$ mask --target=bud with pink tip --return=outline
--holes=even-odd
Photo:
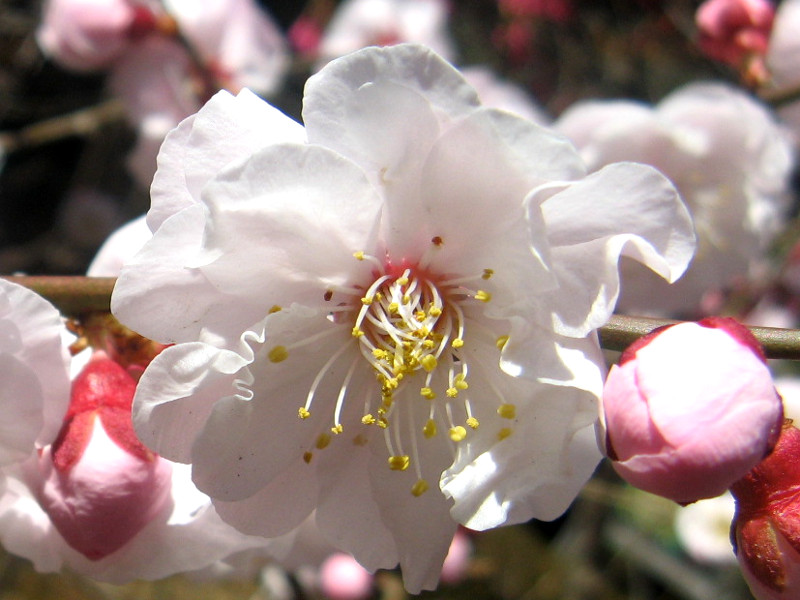
[[[772,454],[731,487],[731,491],[736,499],[737,505],[731,533],[737,556],[745,578],[754,596],[760,600],[788,600],[800,597],[800,491],[800,432],[787,418],[780,438]]]
[[[684,323],[658,329],[630,346],[608,375],[603,394],[606,448],[617,472],[632,485],[683,504],[720,495],[766,456],[776,441],[783,418],[782,402],[775,389],[760,346],[748,329],[730,318],[711,317],[696,323]]]
[[[767,0],[707,0],[699,8],[696,14],[696,21],[699,32],[698,44],[703,52],[710,57],[739,69],[752,70],[758,63],[759,69],[763,69],[763,58],[767,50],[776,8]]]
[[[136,384],[125,369],[98,351],[89,363],[73,382],[70,405],[61,430],[55,441],[40,452],[39,467],[43,478],[37,497],[58,531],[70,546],[92,560],[99,560],[121,548],[135,536],[171,502],[171,464],[154,454],[141,444],[134,432],[131,419],[131,406]]]

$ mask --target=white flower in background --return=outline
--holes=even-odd
[[[129,410],[135,383],[121,367],[100,355],[80,374],[71,394],[70,369],[80,370],[80,364],[70,364],[66,329],[57,310],[34,292],[0,279],[0,380],[0,395],[4,408],[0,426],[0,541],[7,551],[30,559],[38,571],[51,572],[65,567],[98,579],[119,583],[139,578],[155,579],[181,571],[198,569],[243,549],[264,546],[264,540],[241,535],[219,519],[208,499],[191,484],[189,469],[152,455],[134,438]]]
[[[767,246],[780,228],[787,203],[787,191],[793,163],[792,145],[769,111],[743,92],[725,85],[709,83],[688,85],[672,93],[653,108],[631,101],[587,101],[568,109],[553,126],[574,141],[592,171],[615,161],[632,160],[656,166],[674,182],[691,211],[698,236],[698,252],[687,274],[675,286],[668,286],[642,269],[626,268],[619,308],[624,311],[651,314],[691,313],[697,311],[704,293],[726,288],[740,279],[748,278],[763,256]]]
[[[449,6],[447,0],[344,0],[338,7],[324,31],[318,50],[320,61],[319,68],[331,60],[371,45],[385,46],[406,42],[424,44],[448,60],[455,58],[454,44],[448,31]]]
[[[768,91],[780,94],[793,92],[800,88],[800,0],[785,0],[778,5],[766,56],[767,65],[771,78]],[[794,133],[796,142],[800,141],[800,102],[791,101],[778,107],[777,111],[780,117],[791,126]]]
[[[719,497],[702,500],[677,509],[674,525],[678,540],[689,555],[698,562],[711,565],[736,564],[736,557],[730,540],[730,531],[735,509],[734,498],[727,492]]]
[[[490,68],[479,66],[471,66],[460,69],[461,73],[470,85],[475,88],[483,105],[509,111],[543,126],[549,126],[552,120],[541,107],[537,105],[530,95],[521,87],[509,81],[501,79]]]
[[[652,167],[618,163],[590,176],[567,140],[510,113],[480,106],[475,92],[454,68],[423,46],[369,48],[332,62],[307,82],[302,127],[250,93],[220,94],[168,136],[160,154],[148,222],[155,236],[123,269],[112,299],[112,310],[123,323],[169,347],[153,361],[141,379],[134,405],[136,430],[147,445],[172,460],[192,463],[194,482],[212,497],[222,518],[243,531],[273,537],[293,528],[315,509],[318,528],[334,546],[350,553],[369,570],[401,564],[409,591],[434,587],[458,521],[475,530],[562,514],[600,460],[594,432],[604,366],[593,331],[610,317],[618,290],[616,264],[621,253],[639,259],[670,280],[681,275],[695,245],[689,216],[671,184]]]
[[[117,277],[124,263],[137,253],[153,235],[147,225],[144,214],[142,216],[127,223],[113,232],[106,240],[97,252],[87,270],[87,275],[91,277]]]

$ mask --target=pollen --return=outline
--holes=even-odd
[[[420,479],[411,487],[411,492],[413,496],[418,497],[425,493],[429,489],[429,485],[426,480]]]
[[[423,428],[423,434],[425,438],[429,439],[433,437],[437,434],[437,427],[436,423],[433,419],[429,419],[426,423]]]
[[[451,387],[446,390],[446,395],[450,398],[454,398],[458,396],[458,389],[455,387]]]
[[[391,470],[400,471],[405,471],[409,467],[410,461],[410,457],[407,455],[393,455],[388,458],[388,463]]]
[[[466,437],[466,429],[462,426],[455,426],[450,429],[449,432],[450,439],[454,442],[459,442],[463,441]]]
[[[353,253],[354,258],[355,258],[360,261],[363,261],[365,258],[365,253],[362,251],[357,251]]]
[[[466,422],[469,427],[474,430],[478,428],[479,426],[479,422],[477,418],[473,417],[469,417]]]
[[[277,345],[272,348],[268,353],[268,358],[270,362],[275,363],[280,363],[288,358],[288,352],[286,348],[281,345]]]
[[[496,347],[500,350],[502,351],[509,339],[509,335],[505,335],[498,337],[495,343]]]
[[[337,424],[331,428],[332,433],[337,434],[337,435],[342,433],[343,431],[343,426],[340,422],[339,424]]]
[[[304,407],[300,407],[298,410],[298,415],[300,419],[306,419],[310,417],[310,412]]]
[[[483,290],[478,290],[474,296],[475,299],[482,302],[488,302],[493,298],[490,292]]]
[[[452,347],[457,349],[463,347],[464,345],[464,340],[460,338],[455,338],[452,342]]]
[[[374,297],[370,296],[368,296],[361,298],[362,305],[370,305],[374,302]]]
[[[353,337],[358,338],[363,336],[364,332],[357,326],[353,327],[353,328],[351,333]]]
[[[425,371],[429,373],[435,370],[437,366],[438,362],[435,356],[431,354],[427,354],[420,361],[421,365]]]
[[[371,414],[367,414],[362,417],[361,422],[366,425],[371,425],[376,423],[376,418]]]
[[[502,418],[509,419],[514,419],[516,416],[516,405],[508,403],[499,406],[497,410],[497,414]]]

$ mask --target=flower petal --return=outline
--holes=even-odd
[[[294,301],[310,306],[331,306],[324,299],[326,290],[350,285],[369,278],[372,265],[353,256],[356,251],[372,252],[376,248],[381,206],[380,199],[359,168],[336,153],[318,146],[274,145],[255,154],[246,161],[223,172],[205,188],[203,197],[210,211],[204,251],[196,260],[204,274],[222,291],[248,298],[259,298],[262,306],[287,305]]]
[[[264,317],[264,306],[260,303],[252,303],[246,299],[238,299],[237,310],[231,312],[230,307],[234,297],[213,286],[200,270],[185,266],[195,259],[201,244],[205,219],[203,207],[197,204],[174,215],[161,226],[154,236],[122,269],[111,298],[111,309],[116,318],[145,337],[166,344],[185,341],[206,340],[231,349],[238,348],[241,332]]]
[[[146,218],[149,226],[154,233],[169,216],[199,201],[201,188],[226,164],[243,158],[255,151],[270,144],[285,142],[303,143],[305,136],[303,127],[260,99],[245,88],[236,97],[225,91],[220,91],[196,114],[186,119],[166,137],[158,157],[158,167],[151,190],[151,208]]]
[[[133,420],[137,435],[143,443],[166,458],[174,461],[186,463],[190,462],[192,445],[218,399],[231,394],[236,375],[245,362],[238,354],[197,342],[176,345],[165,349],[151,362],[138,383],[133,406]]]
[[[530,200],[534,205],[540,201],[551,241],[554,272],[559,280],[559,290],[547,293],[553,325],[559,334],[580,338],[605,323],[613,311],[619,292],[618,258],[621,254],[638,260],[669,281],[677,279],[687,267],[695,248],[695,238],[690,216],[673,186],[666,178],[653,168],[632,163],[614,163],[576,183],[541,187],[531,194]]]

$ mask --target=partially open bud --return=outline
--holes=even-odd
[[[89,363],[73,382],[69,408],[57,439],[40,453],[39,463],[43,481],[37,495],[40,503],[61,535],[70,546],[92,560],[98,560],[116,551],[127,543],[171,501],[171,465],[144,447],[134,433],[131,418],[131,404],[137,384],[124,369],[101,352],[97,352]]]
[[[765,457],[775,444],[783,419],[782,402],[775,389],[761,349],[749,330],[732,319],[715,317],[695,323],[684,323],[659,329],[639,340],[624,352],[618,364],[610,370],[603,392],[606,450],[617,472],[632,485],[683,504],[720,495]]]
[[[730,488],[737,502],[732,532],[736,553],[744,575],[754,596],[760,600],[788,600],[800,597],[800,431],[787,420],[780,438],[772,454]]]

